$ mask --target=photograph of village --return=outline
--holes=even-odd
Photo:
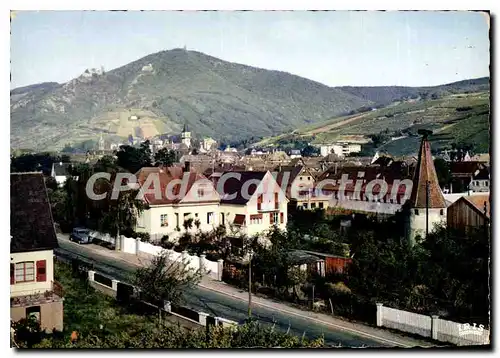
[[[491,181],[490,12],[484,11],[32,11],[10,11],[11,42],[10,139],[10,347],[16,349],[152,348],[156,349],[229,348],[429,348],[437,350],[491,348]]]

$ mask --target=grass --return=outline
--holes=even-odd
[[[103,294],[90,287],[87,281],[73,275],[71,266],[59,262],[55,262],[55,279],[60,282],[64,289],[64,332],[69,334],[73,331],[77,331],[81,334],[86,334],[97,329],[102,324],[108,332],[117,333],[129,331],[131,327],[152,328],[157,324],[156,316],[148,316],[133,314],[126,311],[125,308],[118,306],[114,299]]]

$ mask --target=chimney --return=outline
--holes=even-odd
[[[185,161],[184,166],[184,172],[190,172],[190,163],[189,161]]]

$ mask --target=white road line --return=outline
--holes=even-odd
[[[320,320],[316,318],[299,314],[294,312],[290,311],[284,309],[271,306],[258,302],[253,302],[253,303],[270,309],[279,311],[299,317],[315,321],[321,324],[331,326],[341,330],[349,331],[357,334],[363,336],[374,339],[380,342],[387,343],[407,348],[415,347],[414,346],[408,345],[395,341],[384,338],[351,328]],[[204,285],[200,283],[198,286],[230,297],[236,298],[241,301],[245,300],[236,295],[218,290]],[[121,258],[113,256],[108,257],[119,260],[138,267],[141,267],[141,265],[132,262]],[[79,246],[81,245],[70,241],[66,239],[63,240],[74,245]],[[93,250],[90,248],[88,250],[98,254],[99,250]],[[98,255],[103,257],[107,257],[109,256],[103,255]]]

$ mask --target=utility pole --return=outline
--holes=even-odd
[[[429,205],[430,187],[430,181],[427,180],[426,183],[426,237],[428,236],[429,232]]]
[[[251,298],[252,278],[252,269],[251,271],[252,265],[252,258],[253,254],[250,250],[249,265],[249,280],[248,284],[249,284],[248,292],[249,296],[248,301],[248,317],[250,320],[251,316]]]

